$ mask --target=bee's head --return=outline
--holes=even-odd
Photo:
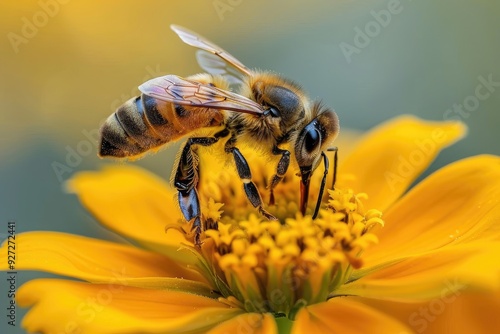
[[[322,152],[327,150],[332,144],[339,132],[339,121],[335,112],[328,108],[322,107],[320,103],[314,103],[311,113],[315,117],[301,129],[295,142],[295,156],[300,170],[301,182],[301,213],[305,213],[309,191],[309,185],[312,174],[319,164]]]

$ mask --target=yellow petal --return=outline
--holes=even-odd
[[[39,279],[28,282],[18,290],[18,302],[22,307],[32,306],[23,320],[22,325],[28,332],[59,333],[183,333],[197,332],[202,333],[222,322],[243,312],[239,309],[231,308],[215,299],[174,291],[166,291],[140,288],[109,284],[94,284],[54,279]]]
[[[442,149],[461,138],[466,131],[465,126],[458,122],[437,122],[423,121],[411,116],[401,116],[377,127],[364,136],[354,150],[339,167],[339,174],[352,174],[356,177],[352,180],[340,178],[338,186],[345,189],[351,188],[358,192],[362,191],[368,194],[369,198],[366,202],[366,208],[375,208],[383,211],[403,194],[416,178],[420,174],[424,171]]]
[[[209,334],[219,334],[234,333],[257,334],[271,334],[278,333],[277,326],[273,316],[269,314],[251,313],[246,313],[235,317],[219,325],[206,333]]]
[[[63,233],[49,232],[29,232],[16,235],[16,270],[39,270],[72,277],[93,282],[119,282],[125,278],[144,277],[176,277],[197,280],[201,279],[199,275],[179,265],[163,255],[139,249],[131,246]],[[7,270],[7,243],[5,243],[0,250],[0,268]]]
[[[500,157],[482,155],[461,160],[447,166],[434,173],[415,187],[384,214],[385,227],[378,231],[379,243],[371,248],[364,256],[365,266],[376,266],[388,262],[451,245],[466,243],[476,240],[500,239],[500,171]]]
[[[297,314],[296,320],[292,328],[291,334],[314,333],[328,333],[357,334],[361,333],[372,334],[381,333],[379,334],[395,333],[399,334],[412,333],[410,329],[405,324],[390,316],[376,310],[361,303],[354,301],[349,298],[334,298],[326,302],[305,307]]]
[[[500,323],[497,318],[500,313],[500,292],[490,293],[466,293],[462,291],[458,291],[450,295],[444,295],[426,302],[418,303],[404,303],[388,301],[367,299],[358,298],[357,300],[399,319],[400,321],[408,323],[411,328],[417,333],[436,334],[446,333],[467,334],[472,333],[479,334],[500,333]]]
[[[500,289],[500,262],[496,259],[500,258],[500,242],[490,242],[478,241],[473,243],[451,246],[409,258],[378,270],[374,270],[355,281],[342,286],[334,292],[339,295],[352,295],[372,298],[412,302],[437,298],[444,294],[453,293],[457,291],[473,290],[494,291]]]
[[[99,172],[82,172],[75,175],[67,184],[69,190],[78,195],[79,199],[88,210],[95,215],[98,221],[108,228],[128,238],[135,240],[145,247],[167,255],[185,263],[194,261],[192,255],[186,252],[177,252],[179,246],[185,239],[177,230],[170,229],[165,233],[165,226],[176,222],[182,217],[175,201],[174,192],[170,190],[169,185],[159,178],[139,168],[123,165],[119,166],[108,167]]]

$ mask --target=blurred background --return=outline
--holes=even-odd
[[[284,1],[215,0],[205,1],[137,1],[25,0],[21,1],[2,1],[0,5],[0,126],[0,234],[4,240],[9,220],[15,220],[17,233],[29,230],[53,230],[115,239],[100,227],[78,203],[75,197],[64,193],[62,184],[77,171],[97,169],[108,162],[97,158],[97,132],[102,121],[123,102],[138,94],[137,86],[148,79],[167,74],[186,76],[201,71],[196,63],[193,48],[183,44],[169,28],[173,22],[200,33],[223,47],[251,68],[271,69],[301,83],[313,98],[320,98],[338,112],[342,127],[364,131],[393,116],[409,113],[429,120],[460,119],[469,127],[469,136],[442,153],[427,173],[460,158],[481,153],[499,154],[500,96],[500,2],[491,0],[444,0]],[[175,147],[134,163],[169,178]],[[23,311],[18,309],[16,327],[7,326],[4,315],[0,327],[1,333],[23,333],[19,326]],[[1,278],[0,309],[5,310],[6,297],[5,279]],[[18,285],[36,274],[19,273]]]

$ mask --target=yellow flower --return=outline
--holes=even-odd
[[[41,270],[76,279],[37,279],[24,284],[17,293],[18,304],[31,307],[22,324],[30,332],[59,333],[417,333],[491,333],[500,331],[496,317],[500,309],[500,223],[500,158],[483,155],[458,161],[436,172],[408,191],[409,187],[441,150],[461,137],[465,131],[464,126],[454,122],[425,122],[406,116],[381,125],[362,137],[349,155],[347,146],[339,144],[341,157],[336,188],[328,191],[329,199],[317,219],[297,214],[298,180],[291,172],[275,190],[276,206],[269,208],[280,222],[264,221],[247,202],[237,176],[228,168],[220,168],[204,156],[200,192],[205,223],[211,228],[202,233],[202,248],[193,247],[189,225],[182,223],[173,192],[164,181],[142,170],[128,166],[108,168],[100,172],[79,173],[68,186],[103,225],[130,240],[131,244],[110,242],[54,232],[31,232],[17,235],[17,270]],[[262,193],[273,165],[250,156],[250,163],[255,181]],[[322,172],[318,170],[312,183],[310,203],[314,203]],[[1,269],[7,270],[7,247],[4,243],[0,255]]]

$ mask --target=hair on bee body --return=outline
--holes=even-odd
[[[200,245],[200,235],[203,228],[198,190],[200,162],[196,150],[219,143],[216,147],[231,157],[249,202],[265,217],[272,220],[277,219],[265,209],[262,198],[253,180],[250,165],[239,148],[240,144],[250,143],[253,149],[277,163],[274,172],[269,181],[270,205],[274,205],[274,190],[283,179],[290,166],[297,171],[300,178],[300,212],[306,215],[311,175],[323,160],[325,167],[320,193],[322,195],[327,172],[328,160],[324,152],[330,150],[339,130],[339,121],[335,111],[309,99],[303,89],[293,81],[271,72],[251,70],[230,54],[218,46],[186,28],[172,25],[172,29],[185,43],[198,49],[197,58],[200,65],[207,73],[197,74],[184,78],[174,75],[168,75],[147,81],[140,86],[141,95],[128,101],[107,119],[101,130],[100,156],[124,158],[141,156],[145,153],[159,148],[171,142],[187,138],[176,159],[171,181],[177,190],[177,200],[184,219],[190,223],[195,236],[195,244]],[[322,199],[319,195],[313,214],[315,219]]]

